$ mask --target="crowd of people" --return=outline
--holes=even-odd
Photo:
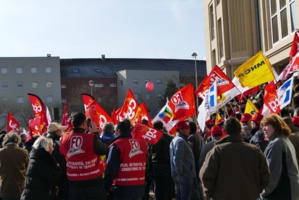
[[[127,119],[116,124],[106,123],[101,134],[95,123],[86,118],[85,114],[79,112],[72,114],[72,122],[73,128],[72,132],[64,133],[66,127],[54,122],[50,123],[46,133],[26,142],[26,135],[20,135],[15,131],[0,134],[3,141],[0,150],[0,196],[2,200],[94,200],[98,199],[131,200],[150,200],[149,189],[153,188],[156,200],[215,200],[219,199],[230,200],[299,200],[299,173],[298,169],[299,157],[299,95],[294,95],[292,105],[294,110],[284,111],[279,114],[270,114],[266,116],[256,113],[252,117],[251,113],[244,113],[244,98],[235,104],[232,100],[224,108],[225,112],[221,113],[222,119],[216,120],[214,114],[206,122],[206,130],[201,131],[191,119],[178,122],[175,127],[177,132],[174,136],[169,134],[164,127],[162,121],[155,121],[151,127],[164,133],[157,143],[151,144],[134,138],[131,133],[134,125]],[[144,124],[148,125],[147,120],[142,120]]]

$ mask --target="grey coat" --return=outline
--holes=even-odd
[[[174,181],[180,184],[182,184],[186,182],[189,182],[195,178],[196,176],[194,158],[192,151],[187,141],[187,138],[180,134],[178,134],[172,141],[170,145],[170,154],[171,170],[171,174]]]

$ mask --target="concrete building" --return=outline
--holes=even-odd
[[[32,93],[40,97],[42,101],[49,105],[56,104],[61,104],[60,59],[59,57],[52,57],[49,55],[46,57],[14,57],[0,58],[0,100],[1,104],[10,102],[14,103],[21,104],[25,102],[29,102],[28,93]]]
[[[235,70],[242,64],[262,49],[265,56],[269,58],[271,64],[278,72],[282,71],[289,61],[289,56],[290,48],[295,32],[299,26],[296,16],[299,12],[299,2],[294,0],[283,1],[279,0],[255,0],[251,1],[247,0],[204,0],[204,9],[206,48],[206,54],[207,74],[216,65],[223,69],[228,76],[232,78]]]

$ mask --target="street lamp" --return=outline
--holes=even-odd
[[[195,61],[195,91],[197,89],[198,85],[198,80],[197,69],[197,65],[196,58],[197,54],[195,52],[190,56],[194,57]],[[196,109],[198,109],[198,98],[196,94]]]
[[[93,96],[92,87],[93,89],[94,84],[93,80],[89,80],[89,85],[91,88],[91,96]]]

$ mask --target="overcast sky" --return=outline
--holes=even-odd
[[[45,56],[48,54],[62,58],[99,58],[103,53],[108,58],[155,58],[178,59],[192,59],[191,54],[195,51],[198,55],[197,59],[201,60],[205,59],[205,45],[203,19],[203,9],[201,0],[24,0],[0,0],[0,57],[18,57]]]

